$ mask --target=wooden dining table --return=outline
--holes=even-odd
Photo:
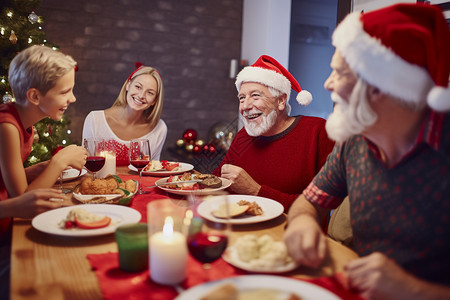
[[[39,231],[32,227],[30,219],[15,218],[13,222],[11,260],[10,300],[27,299],[102,299],[103,297],[98,279],[87,258],[87,254],[98,254],[118,251],[116,242],[113,234],[91,237],[68,237],[49,234]],[[291,277],[308,278],[313,278],[332,275],[343,271],[344,265],[351,260],[357,257],[356,253],[335,241],[328,239],[328,252],[325,261],[316,269],[304,267],[300,267],[290,273]],[[230,245],[234,242],[236,238],[246,234],[268,234],[277,240],[281,240],[286,224],[287,216],[283,214],[274,219],[259,223],[233,226],[230,238]],[[117,167],[117,175],[138,180],[138,175],[126,167]],[[68,194],[63,205],[75,205],[79,203]],[[64,183],[64,188],[72,188],[79,183],[79,179]],[[147,184],[158,179],[146,176],[145,180]],[[160,193],[156,197],[167,198],[172,196]],[[147,189],[151,193],[158,193],[158,188]]]

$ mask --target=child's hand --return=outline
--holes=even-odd
[[[81,170],[85,164],[88,153],[85,148],[75,145],[70,145],[60,150],[54,155],[52,159],[56,159],[63,165],[64,169],[69,166]]]
[[[60,190],[47,188],[43,189],[39,189],[28,192],[20,196],[2,201],[6,204],[11,208],[11,217],[31,218],[39,214],[52,209],[61,207],[62,203],[54,200],[59,199],[64,199],[64,196]]]

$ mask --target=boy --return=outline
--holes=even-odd
[[[41,163],[28,168],[23,168],[23,163],[30,154],[34,136],[33,124],[46,117],[59,121],[70,103],[76,102],[73,92],[76,62],[70,56],[43,46],[36,45],[28,48],[19,53],[11,62],[9,72],[9,81],[16,99],[15,103],[8,103],[0,105],[0,165],[0,200],[18,196],[27,191],[39,188],[47,188],[53,186],[61,172],[68,167],[80,169],[84,166],[87,153],[85,149],[75,145],[71,145],[58,152],[50,161]],[[7,229],[8,219],[1,219],[0,224],[0,240]]]

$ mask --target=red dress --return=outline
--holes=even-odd
[[[15,126],[19,133],[21,154],[22,162],[25,162],[29,155],[31,153],[34,135],[33,127],[26,129],[24,128],[17,111],[13,103],[7,103],[5,104],[0,104],[0,123],[9,123]],[[5,185],[3,178],[8,175],[2,173],[2,170],[0,170],[0,201],[4,200],[9,198]],[[8,219],[1,219],[0,222],[0,242],[7,232],[10,225],[11,219],[7,218]]]

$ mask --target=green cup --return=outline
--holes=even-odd
[[[119,264],[121,269],[128,272],[137,272],[142,271],[148,268],[149,255],[148,248],[148,226],[144,223],[138,223],[136,224],[129,224],[120,226],[116,229],[115,236],[117,242],[119,255]]]

